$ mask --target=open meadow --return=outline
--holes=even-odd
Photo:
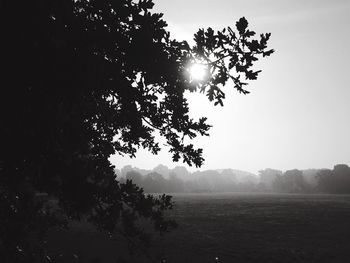
[[[225,194],[174,194],[175,208],[168,214],[178,222],[179,226],[176,230],[162,238],[157,238],[153,254],[157,257],[166,256],[168,262],[188,263],[223,262],[279,262],[283,263],[294,262],[350,262],[350,195],[307,195],[285,194],[256,194],[229,193]],[[76,224],[70,232],[55,232],[50,234],[50,241],[53,246],[50,250],[56,255],[60,252],[77,254],[85,262],[115,262],[119,255],[126,249],[119,240],[111,241],[104,235],[97,232],[87,225]]]

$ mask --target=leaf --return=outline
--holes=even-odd
[[[247,29],[248,25],[248,21],[244,18],[246,17],[242,17],[242,19],[241,17],[237,23],[236,21],[236,27],[239,33],[242,35],[244,34],[246,29]]]
[[[254,72],[252,71],[247,71],[245,74],[247,79],[252,80],[258,79],[257,78],[258,74],[262,71],[260,70]]]
[[[227,27],[232,39],[235,40],[236,38],[235,32],[233,31],[231,27]],[[224,31],[223,32],[224,34]]]
[[[245,36],[249,38],[250,37],[254,36],[256,33],[253,31],[247,30],[245,34]]]
[[[274,54],[274,49],[270,49],[272,50],[269,50],[265,52],[263,52],[263,57],[268,56],[270,56],[273,52]]]
[[[155,4],[151,1],[153,0],[143,0],[145,1],[140,1],[139,4],[140,8],[144,10],[145,12],[148,9],[152,9],[154,5]]]

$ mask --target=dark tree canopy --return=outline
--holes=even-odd
[[[119,224],[123,224],[124,234],[142,239],[143,235],[133,222],[139,217],[151,218],[157,230],[165,232],[172,223],[163,219],[163,211],[170,208],[172,204],[169,196],[155,197],[144,195],[142,190],[130,181],[124,184],[118,182],[109,158],[112,154],[126,154],[133,157],[139,146],[157,154],[160,148],[154,137],[155,130],[165,137],[174,161],[182,160],[190,165],[200,166],[203,161],[202,150],[184,142],[198,135],[208,135],[209,127],[204,117],[196,121],[190,117],[185,91],[200,91],[206,94],[211,102],[222,105],[225,94],[222,88],[227,84],[246,94],[244,78],[248,80],[256,80],[259,71],[253,71],[252,66],[257,57],[270,55],[273,51],[266,48],[270,34],[263,34],[257,39],[253,39],[255,33],[249,30],[247,19],[241,18],[236,24],[236,34],[230,27],[217,32],[201,29],[195,35],[195,47],[190,47],[186,41],[181,42],[171,39],[161,14],[149,12],[153,6],[152,0],[133,1],[129,0],[37,0],[33,1],[7,1],[1,4],[2,54],[3,73],[1,94],[0,159],[0,250],[7,255],[16,255],[12,262],[19,261],[25,253],[33,255],[25,237],[41,232],[65,219],[86,217],[103,230],[114,233]],[[193,81],[188,75],[188,66],[197,61],[205,65],[210,74],[204,81]],[[49,209],[36,199],[39,192],[45,193],[59,201],[59,208]]]

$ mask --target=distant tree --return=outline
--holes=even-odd
[[[236,182],[237,178],[236,179],[236,174],[231,170],[233,169],[224,169],[223,171],[222,169],[221,176],[222,176],[224,180],[226,180],[230,182]]]
[[[278,175],[273,183],[273,189],[280,192],[299,193],[307,191],[309,190],[308,186],[303,177],[303,175],[302,171],[295,169],[291,170],[287,170],[283,175]]]
[[[344,164],[338,164],[334,166],[333,170],[325,169],[319,171],[318,174],[318,189],[322,192],[332,193],[337,194],[346,194],[350,193],[350,168],[348,165]]]
[[[237,180],[236,175],[237,174],[233,173],[232,169],[224,169],[220,174],[221,185],[220,186],[220,190],[224,192],[229,192],[236,191],[237,189]]]
[[[303,170],[303,177],[305,181],[309,184],[312,189],[312,190],[316,190],[318,181],[317,179],[317,175],[320,170],[321,169],[305,169],[307,170]]]
[[[335,187],[333,186],[334,182],[332,176],[333,175],[332,170],[328,169],[321,169],[317,174],[318,183],[317,187],[319,192],[328,192],[328,193],[332,192]]]
[[[201,172],[200,171],[200,175],[197,181],[200,186],[201,189],[207,189],[211,191],[218,191],[218,189],[220,185],[220,174],[218,171],[214,170],[205,170]]]
[[[181,166],[177,166],[171,170],[171,172],[176,174],[180,179],[184,180],[184,181],[192,179],[190,177],[190,172],[185,168],[187,167]]]
[[[131,182],[139,186],[142,186],[143,177],[139,172],[132,170],[128,172],[127,171],[125,178],[127,180],[133,181]]]
[[[261,170],[259,171],[260,181],[259,187],[263,190],[267,190],[268,191],[272,190],[274,181],[278,178],[277,177],[282,175],[282,171],[268,168],[267,169]]]
[[[269,56],[274,51],[266,49],[270,34],[262,34],[259,39],[251,39],[256,34],[248,28],[248,21],[242,17],[236,24],[237,34],[230,27],[216,33],[211,29],[200,29],[195,35],[195,45],[191,48],[186,41],[180,42],[171,39],[161,14],[151,13],[152,0],[141,0],[137,2],[129,0],[38,0],[34,1],[3,1],[1,5],[2,53],[3,74],[0,101],[1,124],[0,129],[0,246],[1,260],[5,262],[32,262],[45,255],[33,248],[33,237],[42,236],[50,226],[63,224],[60,219],[78,219],[85,217],[99,228],[113,235],[120,226],[123,234],[141,242],[145,240],[143,232],[135,223],[138,218],[145,217],[152,220],[157,231],[166,232],[172,224],[163,217],[163,212],[173,206],[170,197],[164,195],[159,198],[145,195],[143,191],[129,180],[122,184],[118,182],[109,158],[113,154],[126,154],[134,157],[139,146],[156,154],[160,149],[153,132],[158,131],[168,144],[174,161],[181,159],[188,164],[199,166],[203,163],[202,150],[196,148],[185,139],[208,134],[209,126],[204,117],[194,121],[189,115],[188,103],[183,93],[198,90],[206,94],[210,101],[222,105],[225,95],[221,88],[230,80],[239,92],[246,94],[244,77],[248,80],[256,79],[259,71],[252,71],[253,62],[260,56]],[[188,77],[188,66],[196,62],[204,63],[210,75],[202,81],[196,81]],[[37,197],[40,192],[58,200],[58,208],[54,211],[48,209]]]
[[[168,178],[169,176],[169,174],[170,172],[168,167],[164,165],[161,164],[157,165],[154,169],[153,167],[153,171],[162,175],[163,177]]]
[[[336,192],[339,193],[343,194],[350,193],[350,168],[348,165],[344,164],[338,164],[334,166],[333,173],[335,183],[336,187]]]
[[[185,186],[184,181],[181,180],[176,173],[172,172],[170,172],[169,177],[167,189],[167,192],[172,193],[181,193],[185,191]]]
[[[131,165],[126,165],[123,167],[122,168],[119,175],[120,176],[126,177],[126,174],[132,171],[136,171],[135,170]]]
[[[144,179],[143,182],[143,190],[144,188],[145,192],[152,193],[162,193],[167,192],[167,188],[168,184],[166,179],[160,174],[156,172],[152,172],[148,174],[147,174]]]

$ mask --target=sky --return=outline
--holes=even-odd
[[[252,92],[248,95],[238,94],[231,84],[223,88],[227,97],[224,107],[214,106],[201,94],[192,94],[188,97],[192,116],[197,117],[206,116],[213,126],[210,131],[210,137],[202,137],[194,140],[195,146],[203,148],[205,164],[198,170],[232,168],[244,170],[255,173],[264,168],[273,168],[282,170],[316,168],[330,168],[339,163],[350,164],[350,0],[234,0],[154,0],[154,11],[163,13],[172,37],[181,40],[192,42],[193,34],[200,28],[212,27],[216,30],[229,26],[234,27],[236,21],[243,16],[248,20],[250,29],[260,33],[272,32],[271,40],[269,44],[276,52],[269,57],[258,62],[258,68],[263,69],[256,81],[250,82],[248,90]],[[187,166],[181,162],[173,163],[167,147],[155,156],[143,150],[138,151],[136,158],[113,156],[110,161],[118,168],[129,164],[140,168],[151,169],[161,163],[171,168],[182,164],[192,171],[198,168]]]

